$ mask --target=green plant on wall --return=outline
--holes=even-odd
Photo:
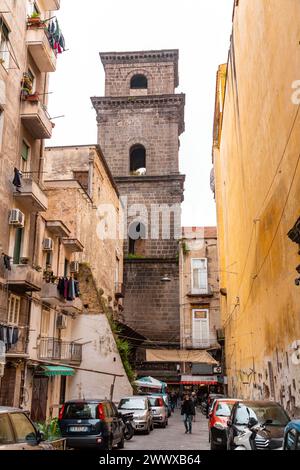
[[[184,241],[183,240],[181,244],[183,253],[184,257],[185,256],[189,253],[190,249],[189,251],[188,244]]]
[[[130,362],[131,350],[131,346],[127,340],[119,337],[121,333],[121,329],[114,320],[112,315],[109,311],[106,300],[102,298],[102,307],[108,319],[111,329],[115,339],[117,348],[121,358],[124,368],[129,380],[132,384],[136,377],[133,369]]]

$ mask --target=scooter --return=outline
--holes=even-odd
[[[272,423],[272,421],[268,421],[263,424],[259,424],[255,418],[250,418],[247,428],[234,438],[235,450],[251,450],[249,451],[257,450],[256,442],[256,438],[259,432],[266,431],[266,425]],[[264,441],[264,447],[267,449],[269,445],[270,441],[266,438]]]
[[[129,441],[130,440],[131,440],[133,436],[135,431],[133,419],[133,413],[125,413],[127,414],[122,414],[121,419],[122,417],[123,425],[123,431],[125,440]]]

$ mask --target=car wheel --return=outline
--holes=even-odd
[[[208,436],[209,440],[209,444],[211,441],[211,432],[209,430],[209,438]]]
[[[148,422],[148,426],[146,430],[145,429],[145,434],[148,435],[150,434],[150,429],[151,431],[150,425]]]
[[[151,426],[150,430],[153,431],[154,429],[154,425],[152,420],[151,425]]]
[[[124,447],[124,436],[122,436],[122,438],[120,442],[119,442],[117,446],[119,450],[120,449],[123,449]]]
[[[165,422],[167,421],[164,421],[161,426],[162,428],[166,428],[167,423]]]

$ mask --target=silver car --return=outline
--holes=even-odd
[[[168,413],[166,405],[162,397],[158,397],[154,395],[150,395],[149,397],[148,395],[149,402],[150,400],[152,416],[154,424],[164,428],[168,425]]]
[[[49,443],[43,442],[43,435],[36,428],[25,412],[16,408],[0,407],[0,451],[5,450],[9,451],[14,450],[31,450],[35,451],[46,450],[54,450],[54,447]]]
[[[151,409],[151,405],[148,397],[142,396],[133,396],[129,397],[125,397],[121,399],[119,404],[118,409],[121,414],[125,414],[133,411],[133,420],[134,426],[136,431],[143,431],[148,434],[152,431],[154,426],[153,421]]]

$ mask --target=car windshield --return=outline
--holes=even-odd
[[[160,402],[159,398],[153,397],[149,397],[149,402],[150,400],[151,407],[158,407],[160,406]]]
[[[288,417],[284,410],[278,405],[267,405],[263,406],[252,404],[251,405],[239,404],[237,410],[235,420],[235,424],[240,425],[247,425],[250,418],[254,418],[261,424],[262,424],[269,420],[271,426],[278,426],[282,427],[287,425],[289,421]]]
[[[146,408],[146,400],[137,398],[136,399],[130,398],[126,399],[122,399],[119,404],[119,409],[126,410],[145,410]]]
[[[65,409],[64,407],[63,419],[96,419],[97,409],[97,403],[69,403],[71,404],[66,404]]]
[[[234,403],[219,402],[217,405],[217,407],[215,415],[219,417],[229,417],[231,413]]]

